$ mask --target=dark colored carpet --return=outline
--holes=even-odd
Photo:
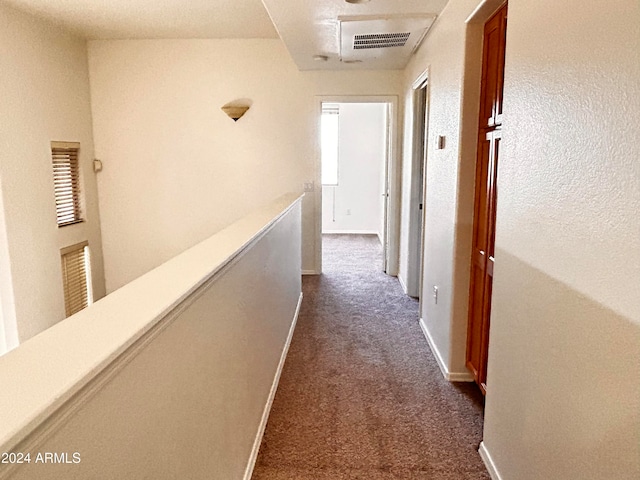
[[[482,435],[482,396],[474,384],[452,384],[444,380],[418,324],[418,302],[404,295],[396,278],[387,276],[381,270],[381,249],[377,237],[356,235],[324,235],[324,275],[306,276],[303,281],[304,298],[298,322],[271,412],[252,480],[427,479],[490,479],[476,450]]]

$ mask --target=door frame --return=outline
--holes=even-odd
[[[406,290],[407,295],[420,298],[420,309],[422,305],[424,268],[424,255],[426,208],[426,177],[428,153],[429,125],[429,67],[416,78],[412,85],[413,103],[412,113],[413,117],[412,148],[412,159],[410,184],[409,223],[407,236],[408,248]],[[418,108],[418,102],[424,103],[424,108]]]
[[[454,262],[454,276],[461,278],[454,288],[454,326],[458,341],[452,346],[461,360],[464,359],[465,373],[460,375],[460,380],[474,382],[474,377],[466,365],[470,295],[473,228],[474,220],[476,172],[478,149],[478,136],[481,94],[481,83],[483,59],[484,25],[508,0],[481,0],[476,8],[466,19],[465,60],[463,77],[460,140],[460,163],[458,183],[460,187],[458,211],[456,217],[457,222],[456,235],[458,239],[455,248],[458,253]]]
[[[399,100],[397,95],[321,95],[315,97],[316,101],[315,116],[315,163],[314,174],[316,187],[314,192],[315,214],[315,242],[314,242],[316,274],[322,273],[322,194],[321,171],[320,131],[320,120],[322,112],[322,103],[384,103],[388,104],[387,127],[387,149],[385,175],[386,192],[385,217],[385,240],[383,244],[383,267],[386,274],[397,277],[399,266],[400,208],[401,194],[398,152],[399,138]]]

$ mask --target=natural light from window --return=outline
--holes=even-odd
[[[338,141],[339,133],[339,108],[338,104],[334,104],[322,103],[321,128],[321,146],[322,184],[328,186],[334,186],[338,185],[338,173],[339,145]]]

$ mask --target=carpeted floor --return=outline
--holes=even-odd
[[[418,324],[418,302],[404,295],[396,278],[387,276],[381,270],[381,248],[376,236],[346,235],[324,235],[323,276],[305,276],[303,282],[304,298],[298,322],[274,402],[252,480],[429,479],[475,480],[490,479],[476,450],[482,436],[482,396],[474,384],[453,384],[444,380]]]

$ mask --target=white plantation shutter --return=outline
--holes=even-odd
[[[80,207],[79,169],[78,164],[78,153],[80,144],[76,142],[51,142],[54,186],[57,218],[57,223],[59,227],[76,223],[82,221]]]
[[[64,294],[66,315],[68,317],[87,307],[91,302],[91,296],[89,288],[88,242],[84,241],[61,250]]]

